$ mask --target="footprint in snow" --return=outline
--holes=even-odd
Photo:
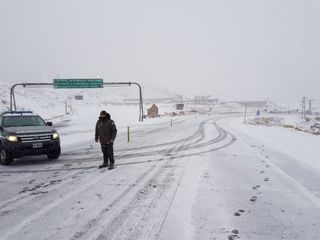
[[[241,214],[245,212],[243,209],[239,209],[241,210],[237,210],[239,211],[233,214],[236,216],[241,216]]]
[[[257,200],[257,196],[253,196],[250,200],[251,202],[255,202]]]
[[[233,234],[228,236],[228,240],[233,240],[241,238],[236,234]]]
[[[239,231],[236,229],[235,229],[230,232],[233,233],[228,236],[228,240],[234,240],[238,238],[239,238],[241,237],[237,235],[239,235]]]

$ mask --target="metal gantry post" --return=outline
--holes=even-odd
[[[103,85],[127,85],[131,86],[131,84],[136,85],[138,86],[139,90],[139,121],[143,121],[143,105],[142,90],[141,85],[135,82],[106,82],[108,83],[103,83]]]
[[[21,86],[25,87],[28,86],[43,86],[47,85],[48,86],[53,85],[53,83],[17,83],[19,84],[14,84],[10,89],[10,111],[14,110],[13,109],[13,104],[14,106],[15,112],[16,110],[16,103],[14,91],[15,87],[20,85]]]

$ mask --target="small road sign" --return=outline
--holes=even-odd
[[[75,100],[83,100],[83,95],[75,95]]]

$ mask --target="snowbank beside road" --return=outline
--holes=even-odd
[[[247,122],[252,125],[262,125],[271,127],[274,126],[287,128],[292,129],[299,131],[302,131],[316,135],[320,135],[320,117],[314,116],[310,116],[305,119],[301,119],[300,115],[294,114],[296,115],[281,115],[277,114],[279,115],[267,115],[263,117],[258,117],[249,119]]]
[[[280,124],[287,123],[294,124],[298,127],[300,122],[298,117],[288,116],[282,116],[281,118],[274,120],[267,121],[267,124],[243,124],[243,119],[239,118],[233,118],[230,122],[231,128],[255,139],[263,145],[276,150],[292,157],[299,160],[299,161],[309,165],[310,167],[318,169],[320,172],[320,165],[319,161],[320,151],[319,144],[320,146],[320,136],[311,134],[303,131],[298,131],[293,128],[285,128]],[[250,120],[256,123],[260,121],[252,119]],[[270,126],[267,125],[271,124]]]

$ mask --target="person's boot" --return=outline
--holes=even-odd
[[[99,166],[99,168],[103,168],[108,166],[108,163],[107,162],[103,162],[103,164]]]
[[[108,169],[109,170],[110,170],[114,169],[114,165],[112,164],[111,163]]]

